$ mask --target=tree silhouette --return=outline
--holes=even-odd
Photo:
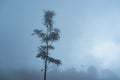
[[[50,50],[54,50],[54,46],[52,44],[58,40],[60,39],[60,34],[59,36],[60,30],[59,29],[54,27],[53,24],[54,23],[53,19],[55,15],[54,11],[52,11],[46,10],[48,11],[44,11],[44,17],[43,21],[44,19],[43,24],[45,27],[45,28],[40,30],[38,29],[34,29],[34,31],[33,35],[37,35],[39,38],[41,42],[41,44],[38,48],[38,53],[36,57],[39,58],[43,59],[44,61],[44,70],[43,68],[44,72],[44,80],[46,80],[46,76],[47,68],[48,63],[52,63],[57,65],[57,66],[61,64],[61,61],[58,59],[56,59],[50,56]]]

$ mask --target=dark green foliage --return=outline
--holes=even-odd
[[[53,26],[53,18],[55,15],[56,14],[52,11],[48,11],[50,10],[46,11],[45,10],[44,20],[43,24],[48,28],[50,29],[48,30],[51,30]]]
[[[53,58],[49,56],[48,57],[48,63],[53,63],[57,65],[60,65],[61,63],[62,62],[58,59]]]
[[[34,29],[34,33],[31,35],[36,35],[40,38],[41,42],[41,46],[39,47],[38,48],[38,52],[39,52],[37,56],[35,57],[39,58],[40,56],[40,58],[45,60],[46,58],[50,64],[50,62],[57,64],[57,65],[62,63],[61,62],[59,59],[55,59],[51,57],[50,58],[48,53],[50,53],[46,51],[53,50],[54,48],[54,46],[52,44],[53,42],[59,40],[60,38],[60,34],[59,36],[60,30],[57,28],[53,27],[53,18],[55,15],[56,14],[52,11],[43,11],[45,12],[44,16],[44,20],[43,24],[44,24],[46,28],[46,32],[42,30],[36,29]]]
[[[58,59],[54,59],[56,58],[51,57],[49,52],[51,51],[49,50],[54,50],[54,46],[52,44],[56,41],[60,39],[60,35],[58,34],[60,34],[60,30],[59,29],[54,27],[53,25],[54,21],[53,23],[53,19],[55,15],[56,14],[52,11],[47,10],[49,11],[44,11],[45,15],[44,13],[44,17],[43,21],[44,19],[43,25],[45,26],[46,30],[44,30],[34,29],[34,33],[31,35],[37,35],[41,42],[41,44],[38,48],[38,53],[36,57],[39,58],[43,59],[45,62],[45,69],[44,76],[44,80],[46,80],[46,76],[47,66],[48,63],[52,63],[58,65],[62,64],[60,63],[62,62]]]

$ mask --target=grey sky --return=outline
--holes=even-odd
[[[0,64],[1,62],[0,68],[3,69],[7,68],[16,69],[25,68],[36,69],[43,68],[42,63],[41,65],[41,60],[35,58],[35,57],[37,53],[37,47],[40,43],[37,37],[31,35],[33,31],[33,29],[43,27],[42,22],[43,14],[42,10],[51,10],[55,11],[56,14],[55,19],[55,26],[61,29],[61,40],[56,43],[55,44],[56,48],[53,54],[53,56],[60,58],[62,60],[63,64],[60,68],[65,69],[69,68],[74,67],[79,70],[81,68],[81,64],[87,67],[90,65],[93,65],[101,69],[110,69],[116,72],[120,72],[119,71],[120,64],[118,63],[119,59],[120,52],[119,47],[120,49],[120,31],[119,33],[120,25],[120,7],[119,5],[120,1],[118,0],[58,0],[5,0],[1,0],[0,3]]]

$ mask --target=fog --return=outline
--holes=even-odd
[[[59,70],[57,67],[55,68],[56,67],[52,68],[49,72],[48,70],[47,76],[47,80],[120,80],[120,79],[115,73],[110,70],[102,70],[98,71],[94,66],[89,66],[86,70],[82,70],[78,71],[74,68],[67,69],[63,71],[59,71]],[[12,70],[6,71],[6,72],[1,70],[0,73],[0,80],[43,80],[43,72],[39,70],[40,71],[32,70],[23,69],[19,70]]]
[[[61,59],[63,64],[58,69],[54,68],[55,69],[48,70],[47,79],[52,80],[119,80],[120,74],[120,65],[119,61],[120,51],[120,9],[119,0],[0,0],[0,64],[0,80],[43,80],[43,71],[40,70],[44,67],[42,61],[39,59],[34,58],[37,54],[37,47],[40,46],[40,41],[35,37],[31,35],[36,28],[41,29],[42,25],[43,14],[42,10],[51,10],[55,11],[56,15],[54,21],[55,19],[55,27],[58,27],[61,31],[61,39],[55,45],[55,50],[52,55],[53,57]],[[91,68],[90,65],[94,65]]]

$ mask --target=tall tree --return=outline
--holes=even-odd
[[[44,19],[43,24],[45,27],[45,28],[40,30],[38,29],[34,29],[34,31],[33,35],[37,35],[39,38],[41,42],[41,44],[38,48],[38,53],[36,57],[39,58],[43,59],[44,61],[44,80],[46,80],[46,75],[48,63],[52,63],[57,65],[57,66],[61,64],[61,61],[58,59],[56,59],[50,56],[50,50],[54,50],[54,48],[53,43],[60,39],[60,34],[59,36],[60,30],[59,29],[54,27],[53,24],[54,23],[53,19],[55,15],[54,11],[52,11],[46,10],[48,11],[44,11],[44,17],[43,21]]]

